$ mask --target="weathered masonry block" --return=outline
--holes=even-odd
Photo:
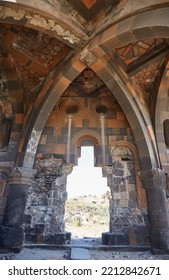
[[[70,233],[66,232],[65,231],[64,215],[65,211],[65,204],[67,197],[66,186],[68,173],[69,174],[72,170],[71,166],[64,164],[62,159],[58,159],[41,159],[37,160],[36,165],[37,173],[34,182],[29,190],[24,222],[25,226],[25,243],[37,243],[60,244],[65,244],[66,241],[70,240]]]
[[[147,210],[144,208],[139,208],[137,200],[138,193],[137,192],[136,179],[136,175],[134,171],[134,159],[132,154],[130,150],[124,146],[119,147],[121,148],[116,148],[113,152],[112,156],[113,160],[112,167],[104,167],[105,177],[107,172],[108,181],[108,185],[110,188],[111,195],[109,213],[110,211],[110,225],[109,232],[102,234],[102,238],[103,244],[116,245],[135,245],[139,246],[144,245],[149,245],[149,236],[148,225],[146,224],[147,218]]]

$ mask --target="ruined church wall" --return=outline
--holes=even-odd
[[[36,160],[36,168],[37,172],[35,176],[34,182],[29,189],[27,203],[25,213],[24,225],[25,229],[25,243],[55,243],[59,242],[58,238],[58,234],[64,233],[65,229],[64,219],[65,207],[65,203],[67,198],[66,185],[68,167],[64,164],[62,159],[54,159],[44,160]]]
[[[128,161],[122,159],[111,154],[112,146],[116,146],[120,142],[129,143],[134,145],[133,135],[128,122],[120,107],[110,93],[106,90],[99,93],[98,97],[82,97],[76,94],[76,92],[68,90],[62,97],[51,113],[42,134],[38,147],[35,167],[37,170],[33,184],[29,190],[27,205],[25,215],[25,222],[26,242],[41,243],[57,243],[57,239],[58,233],[65,233],[64,219],[65,209],[65,204],[67,197],[66,187],[67,177],[71,170],[71,166],[76,165],[80,152],[81,145],[94,145],[95,166],[109,165],[111,170],[111,174],[106,174],[111,195],[109,210],[110,216],[110,233],[125,236],[124,244],[135,244],[140,245],[145,243],[145,240],[140,240],[138,236],[139,226],[146,228],[143,206],[138,204],[138,191],[136,181],[136,176],[134,158]],[[106,162],[103,162],[102,135],[102,130],[100,109],[105,112],[104,119],[104,128],[105,154]],[[68,135],[70,138],[70,156],[68,163]],[[69,112],[74,113],[71,116],[71,129],[69,126]],[[134,242],[132,236],[134,236]]]
[[[144,200],[146,199],[144,190],[142,188],[138,183],[137,176],[137,163],[130,149],[123,145],[121,146],[117,146],[111,151],[112,159],[112,166],[106,167],[103,168],[104,172],[108,179],[108,185],[110,189],[111,196],[109,205],[110,223],[109,233],[103,233],[103,244],[108,245],[149,245],[149,231],[148,233],[149,223],[147,211],[147,206]]]
[[[50,115],[42,134],[38,147],[37,158],[49,158],[53,155],[56,155],[67,160],[67,148],[68,140],[69,120],[69,116],[64,112],[69,110],[69,103],[79,107],[77,113],[71,118],[70,145],[70,163],[77,164],[77,160],[80,155],[78,149],[81,143],[77,142],[80,138],[82,142],[86,140],[93,142],[97,139],[93,146],[97,146],[95,150],[97,162],[95,165],[102,166],[101,153],[102,153],[101,124],[101,119],[99,115],[96,111],[96,107],[100,105],[106,106],[108,113],[104,119],[104,131],[106,150],[109,151],[108,140],[109,135],[113,135],[115,140],[124,140],[134,142],[132,132],[129,124],[125,116],[120,107],[110,93],[106,91],[101,93],[98,97],[79,97],[73,92],[71,97],[69,92],[69,97],[63,96],[55,107]],[[110,159],[107,158],[107,164]],[[87,141],[86,143],[83,145],[87,145]]]

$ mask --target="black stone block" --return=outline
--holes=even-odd
[[[71,237],[71,233],[69,232],[59,232],[61,233],[50,234],[46,234],[44,237],[44,243],[49,244],[63,245],[67,243],[66,242],[70,241]]]
[[[62,136],[63,135],[57,137],[57,143],[55,139],[55,143],[60,144],[67,144],[67,137],[64,136],[66,135]]]
[[[106,128],[106,134],[109,135],[113,135],[113,129],[111,128]]]
[[[113,169],[114,167],[113,173],[115,169],[120,169],[124,170],[124,168],[123,164],[119,161],[115,161],[113,164]]]
[[[42,134],[45,135],[53,135],[54,133],[54,128],[52,127],[45,127]]]
[[[113,171],[113,175],[117,176],[121,177],[119,176],[124,176],[124,170],[122,169],[116,169]]]
[[[35,228],[30,226],[31,225],[26,225],[25,228],[25,233],[31,234],[35,234]]]
[[[45,149],[45,145],[43,144],[39,144],[38,146],[37,153],[43,153]]]
[[[47,144],[56,144],[57,143],[57,139],[56,136],[49,135],[51,136],[47,136],[46,143]]]
[[[35,227],[35,233],[39,234],[37,233],[43,233],[44,231],[44,226],[46,225],[42,224],[36,224]]]
[[[137,208],[137,204],[136,200],[132,201],[134,200],[129,200],[128,205],[129,208]]]
[[[116,185],[114,183],[113,187],[113,191],[116,192],[120,192],[120,187],[122,187],[118,185],[120,184]]]
[[[36,244],[37,242],[37,236],[38,235],[34,234],[27,232],[25,235],[25,243],[27,243]]]
[[[104,232],[106,233],[102,233],[102,244],[105,245],[128,245],[130,244],[129,239],[129,238],[128,234],[116,234],[109,232]]]
[[[122,182],[122,178],[120,177],[114,177],[112,178],[113,184],[120,184]]]
[[[127,129],[125,128],[120,128],[120,134],[123,135],[127,135]]]
[[[148,227],[140,225],[140,226],[138,225],[134,227],[134,233],[135,231],[137,245],[143,246],[143,245],[147,246],[145,245],[150,245],[150,240],[149,231]]]
[[[169,228],[151,228],[150,233],[150,240],[152,248],[157,249],[165,250],[169,250]]]
[[[26,224],[30,224],[31,222],[32,216],[29,214],[25,214],[24,217],[24,221]]]
[[[131,184],[135,184],[136,182],[134,175],[133,176],[129,176],[128,179],[128,183]]]
[[[1,226],[0,229],[0,247],[3,248],[13,249],[20,250],[22,249],[22,247],[24,239],[24,229],[21,227],[7,227]]]

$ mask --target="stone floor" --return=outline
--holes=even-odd
[[[26,245],[21,252],[16,254],[12,253],[0,253],[0,259],[27,260],[69,260],[70,256],[71,248],[85,248],[88,250],[92,260],[121,260],[125,259],[132,260],[151,260],[156,259],[165,260],[169,260],[169,254],[153,254],[149,248],[139,248],[115,247],[114,248],[110,247],[102,246],[100,238],[91,238],[87,237],[82,239],[72,239],[70,244],[62,247],[38,246],[38,247]]]

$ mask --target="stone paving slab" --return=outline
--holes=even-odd
[[[91,257],[89,251],[87,249],[79,248],[72,248],[71,251],[70,259],[73,260],[91,260]]]
[[[66,260],[70,260],[71,250],[70,248],[61,249],[55,248],[24,248],[21,252],[16,254],[12,253],[6,253],[2,251],[0,251],[0,260]],[[89,253],[91,257],[91,260],[124,260],[128,259],[129,260],[169,260],[169,254],[161,255],[155,255],[150,251],[129,251],[125,250],[121,251],[114,250],[116,251],[110,250],[88,249]]]

